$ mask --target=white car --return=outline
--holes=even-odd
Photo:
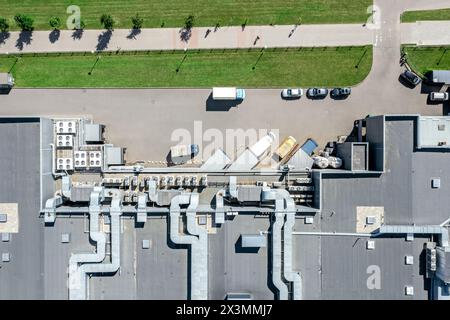
[[[431,101],[441,101],[439,102],[448,101],[449,99],[449,93],[447,92],[431,92],[429,95],[430,102]]]
[[[303,90],[299,88],[286,88],[288,89],[283,89],[281,94],[284,99],[289,99],[300,98],[303,94]]]

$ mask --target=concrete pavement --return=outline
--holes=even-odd
[[[433,46],[446,45],[450,44],[450,21],[419,21],[415,23],[402,23],[400,31],[401,31],[401,44],[414,44],[420,46]]]
[[[203,28],[193,28],[189,36],[178,28],[165,28],[143,29],[139,32],[129,30],[119,29],[109,32],[104,30],[64,31],[35,31],[31,33],[11,32],[0,40],[0,53],[37,52],[68,52],[91,51],[140,50],[168,50],[190,48],[200,48],[204,49],[217,48],[281,47],[344,46],[355,46],[373,44],[373,31],[360,24],[339,24],[337,25],[309,25],[257,26],[237,27]]]

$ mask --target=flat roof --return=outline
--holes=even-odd
[[[20,119],[10,118],[0,120],[0,203],[18,203],[19,233],[11,233],[10,242],[0,242],[0,252],[10,252],[10,261],[1,264],[0,275],[0,300],[11,299],[43,299],[45,295],[44,286],[44,265],[43,258],[44,254],[43,237],[44,232],[42,220],[39,218],[40,206],[40,123],[39,118]]]

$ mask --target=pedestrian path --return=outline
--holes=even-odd
[[[401,42],[404,44],[412,44],[426,46],[431,46],[450,45],[450,21],[419,21],[415,23],[401,23]]]
[[[85,30],[81,32],[67,31],[35,31],[31,33],[12,32],[7,36],[0,37],[0,53],[39,52],[65,52],[133,50],[155,50],[192,49],[272,47],[295,47],[334,46],[352,46],[369,45],[373,43],[374,31],[362,24],[343,24],[333,25],[298,25],[233,27],[208,28],[204,27],[194,28],[189,32],[175,28],[142,29],[139,33],[130,30],[118,29],[111,32],[103,30]]]

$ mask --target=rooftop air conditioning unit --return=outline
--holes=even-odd
[[[73,159],[71,158],[58,158],[57,161],[57,170],[63,171],[66,170],[68,171],[73,170],[74,166],[73,165]]]

